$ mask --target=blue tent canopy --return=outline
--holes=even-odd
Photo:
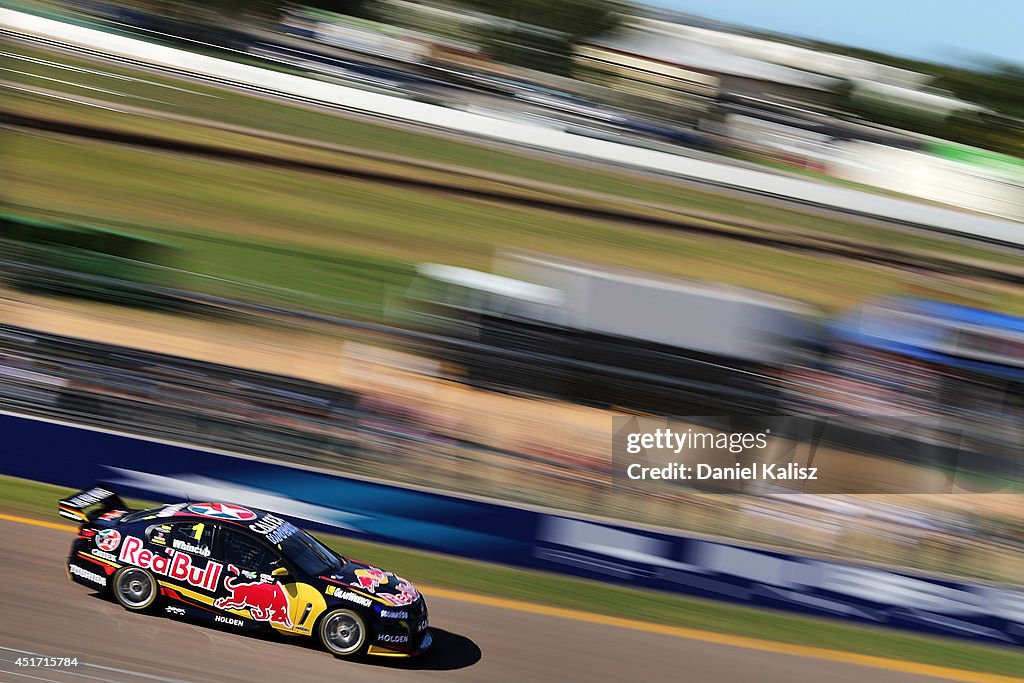
[[[836,342],[846,342],[985,375],[1024,382],[1024,318],[955,304],[908,297],[881,299],[845,316],[832,325],[830,329]]]

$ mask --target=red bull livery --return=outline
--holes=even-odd
[[[316,638],[327,651],[341,658],[363,655],[414,656],[428,649],[432,642],[424,599],[412,583],[385,570],[341,555],[278,515],[242,505],[221,502],[175,503],[144,510],[130,510],[109,487],[97,486],[59,501],[59,514],[82,524],[67,561],[68,578],[109,596],[130,611],[158,613],[170,617],[206,620],[241,630],[261,630]]]
[[[232,565],[229,569],[236,575],[225,580],[225,587],[231,592],[228,596],[216,599],[214,603],[215,607],[226,610],[237,610],[248,609],[253,620],[274,623],[290,629],[293,625],[288,615],[289,605],[287,596],[281,585],[277,582],[269,583],[261,580],[248,583],[236,583],[239,571]]]

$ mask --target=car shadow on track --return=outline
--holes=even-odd
[[[477,664],[482,655],[480,648],[468,637],[431,626],[430,630],[434,643],[425,653],[413,658],[366,656],[357,659],[345,660],[355,663],[397,669],[446,671],[464,668]],[[191,618],[175,618],[158,611],[135,616],[146,618],[165,619],[172,622],[188,623],[201,628],[261,641],[282,643],[319,652],[323,656],[331,656],[320,647],[315,638],[298,638],[270,632],[241,630],[223,624]],[[114,603],[102,593],[94,592],[92,597],[116,607]]]
[[[466,668],[475,664],[481,659],[482,653],[479,647],[468,637],[431,626],[430,631],[434,642],[429,650],[417,657],[409,658],[365,657],[363,662],[371,665],[397,669],[445,671]]]

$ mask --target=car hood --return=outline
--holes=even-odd
[[[370,564],[349,558],[343,558],[345,563],[341,570],[323,577],[335,584],[346,584],[356,591],[371,595],[392,606],[400,606],[412,604],[419,599],[419,592],[413,584],[394,573]]]

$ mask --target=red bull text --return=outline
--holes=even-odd
[[[170,549],[166,555],[154,552],[143,548],[143,541],[135,537],[127,537],[122,544],[119,558],[121,562],[131,564],[151,571],[155,574],[186,582],[191,585],[211,592],[216,591],[223,566],[219,563],[210,560],[205,567],[194,567],[191,556]]]

